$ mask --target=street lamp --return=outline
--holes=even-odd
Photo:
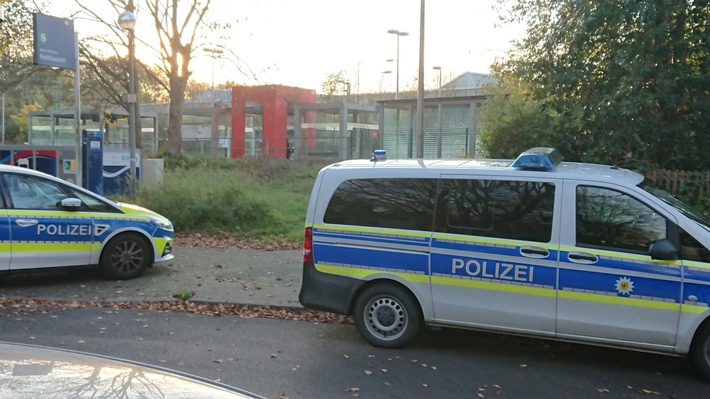
[[[399,38],[402,36],[406,36],[410,33],[402,31],[400,31],[395,29],[391,29],[386,32],[388,33],[397,35],[397,42],[396,65],[396,86],[395,99],[398,99],[399,95]]]
[[[211,83],[212,101],[213,105],[215,102],[215,95],[214,88],[215,90],[214,81],[214,67],[215,59],[220,57],[223,53],[223,50],[215,48],[204,48],[205,52],[210,54],[210,56],[212,59],[212,78]]]
[[[439,74],[438,79],[438,97],[441,97],[442,91],[441,93],[442,88],[441,71],[441,66],[435,66],[434,65],[433,70],[438,70]]]
[[[118,23],[121,28],[128,31],[129,69],[128,68],[129,80],[129,86],[127,95],[124,101],[128,104],[129,134],[129,194],[131,198],[135,198],[136,188],[136,107],[137,100],[135,92],[135,37],[134,30],[136,22],[136,17],[134,13],[135,8],[132,0],[127,3],[124,13],[119,14]]]

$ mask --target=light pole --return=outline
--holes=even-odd
[[[442,82],[441,77],[441,66],[435,66],[431,69],[436,70],[438,70],[439,75],[438,78],[438,97],[441,97]]]
[[[135,91],[135,37],[134,30],[136,22],[136,17],[134,13],[135,8],[132,0],[129,1],[124,12],[119,15],[118,23],[121,28],[128,31],[129,69],[128,68],[129,78],[129,84],[128,93],[125,101],[128,105],[129,133],[129,194],[131,198],[135,198],[136,188],[136,122],[136,103],[137,101]]]
[[[432,70],[438,70],[439,74],[438,89],[438,94],[439,100],[437,110],[438,137],[437,144],[437,158],[442,158],[442,151],[443,129],[442,111],[443,106],[441,100],[442,89],[441,72],[441,66],[434,66]]]
[[[390,74],[393,72],[390,70],[386,70],[382,72],[380,84],[380,91],[381,93],[384,92],[383,85],[384,77],[386,74]]]
[[[395,99],[397,100],[399,96],[399,44],[399,40],[401,36],[406,36],[410,33],[394,29],[391,29],[386,32],[388,33],[397,35],[397,42],[396,65],[396,86]]]
[[[215,48],[204,48],[205,52],[210,54],[210,56],[212,59],[212,71],[211,84],[212,102],[214,106],[215,101],[215,97],[214,88],[215,90],[214,81],[214,67],[215,59],[220,57],[223,53],[223,50]]]

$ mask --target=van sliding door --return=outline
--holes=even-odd
[[[555,330],[556,283],[558,255],[558,217],[554,210],[560,204],[561,180],[552,179],[536,180],[507,180],[496,177],[481,177],[442,175],[439,188],[431,253],[432,291],[436,322],[552,335]]]

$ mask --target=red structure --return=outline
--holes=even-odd
[[[278,85],[268,85],[266,86],[237,86],[232,89],[232,138],[231,157],[236,158],[245,156],[246,104],[256,102],[261,103],[263,112],[262,140],[262,155],[274,158],[286,158],[288,145],[287,136],[289,104],[316,104],[316,94],[314,90]],[[313,146],[315,142],[315,129],[304,129],[306,146]],[[314,122],[314,116],[309,113],[304,116],[306,122]]]

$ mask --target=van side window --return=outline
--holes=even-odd
[[[356,179],[343,182],[336,190],[329,203],[324,216],[324,222],[330,224],[340,224],[428,231],[432,230],[434,202],[437,184],[437,179],[387,178],[380,179]]]
[[[461,234],[541,242],[550,242],[551,236],[554,205],[555,186],[551,183],[520,181],[475,180],[465,179],[444,179],[441,183],[441,192],[437,214],[437,230],[455,234]]]
[[[636,199],[619,191],[605,188],[579,185],[576,191],[576,241],[578,246],[585,247],[607,248],[640,253],[648,253],[650,244],[658,240],[666,238],[666,219],[649,207]]]

